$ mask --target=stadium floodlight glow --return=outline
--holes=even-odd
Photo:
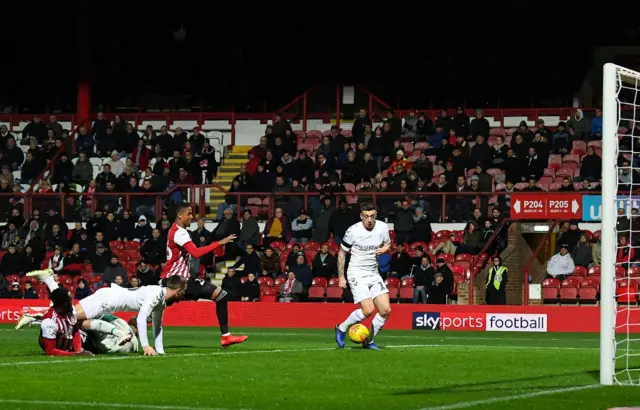
[[[638,332],[640,323],[631,323],[631,313],[639,309],[634,303],[628,304],[623,299],[635,301],[636,291],[631,287],[621,287],[629,293],[618,294],[620,300],[616,300],[616,282],[631,279],[626,264],[616,262],[618,250],[618,234],[624,234],[628,239],[628,244],[636,242],[633,234],[640,235],[640,232],[627,231],[617,232],[616,225],[619,200],[631,202],[632,197],[631,192],[638,189],[640,181],[631,180],[632,189],[626,193],[618,194],[619,172],[628,171],[635,172],[634,167],[619,167],[617,160],[620,155],[633,158],[636,154],[640,154],[640,146],[636,146],[632,132],[640,117],[640,73],[612,64],[607,62],[603,69],[602,154],[602,191],[600,313],[601,317],[600,354],[600,384],[611,385],[615,383],[629,385],[640,385],[640,362],[638,353],[634,353],[640,346],[640,338],[634,337],[633,332]],[[624,145],[622,150],[618,140],[623,138],[628,140],[630,145]],[[624,268],[625,275],[616,276],[616,270],[619,266]],[[616,333],[620,333],[622,337],[616,342]],[[633,245],[619,245],[622,247],[633,247]],[[628,217],[629,207],[625,206]]]

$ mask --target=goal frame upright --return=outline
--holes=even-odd
[[[601,243],[600,323],[600,385],[610,385],[614,384],[616,345],[615,334],[617,309],[615,295],[616,246],[617,242],[616,228],[617,216],[616,201],[618,181],[617,161],[618,151],[618,129],[620,109],[618,102],[618,74],[620,67],[612,63],[608,63],[603,66],[602,120],[602,178]]]

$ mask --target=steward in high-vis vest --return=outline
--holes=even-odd
[[[497,256],[493,258],[492,267],[491,267],[487,276],[486,289],[486,303],[489,305],[506,305],[506,287],[508,280],[508,271],[506,267],[502,265],[501,257]]]

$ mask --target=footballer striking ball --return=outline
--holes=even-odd
[[[357,344],[361,344],[365,342],[369,335],[369,329],[365,326],[361,324],[356,324],[351,326],[348,331],[348,335],[351,341]]]

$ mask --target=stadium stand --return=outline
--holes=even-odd
[[[226,150],[229,122],[199,114],[169,121],[165,115],[97,113],[90,125],[74,124],[72,116],[58,123],[56,117],[12,118],[0,122],[3,154],[0,187],[5,198],[0,216],[6,223],[2,243],[0,297],[6,297],[15,280],[24,292],[24,273],[34,267],[53,267],[61,284],[75,292],[80,280],[91,290],[123,277],[124,284],[135,275],[144,284],[154,283],[163,260],[165,238],[174,204],[189,201],[198,217],[218,220],[213,230],[202,223],[191,233],[199,247],[234,232],[239,236],[238,245],[227,246],[217,259],[231,260],[244,255],[247,244],[259,251],[260,256],[239,270],[242,276],[257,274],[261,300],[278,300],[283,273],[292,272],[305,284],[305,299],[320,301],[349,301],[350,295],[337,286],[335,261],[338,245],[348,226],[358,220],[357,202],[374,199],[381,217],[392,225],[392,242],[409,246],[380,265],[394,302],[412,302],[415,283],[411,272],[425,253],[434,267],[441,258],[454,286],[449,299],[456,301],[456,285],[478,275],[492,255],[498,255],[507,245],[505,233],[512,191],[598,192],[601,175],[600,110],[589,119],[580,109],[553,116],[495,115],[488,119],[483,112],[457,109],[454,116],[448,112],[386,111],[380,119],[371,118],[365,110],[348,127],[324,124],[316,130],[297,129],[278,112],[270,125],[245,125],[244,130],[264,128],[251,145],[236,145]],[[583,231],[594,254],[587,266],[578,266],[568,278],[543,280],[544,303],[598,303],[597,232]],[[193,269],[203,276],[211,269],[227,269],[206,256]],[[637,302],[637,283],[633,281],[622,291],[628,303]],[[432,229],[438,223],[464,223],[464,230]],[[48,296],[39,283],[32,284],[39,298]],[[305,267],[293,263],[299,251]],[[66,255],[59,260],[53,256],[58,248]],[[243,285],[236,298],[251,290]],[[568,252],[574,259],[577,240]],[[71,250],[74,243],[80,246],[75,256]],[[266,248],[273,250],[273,256],[264,257]]]

